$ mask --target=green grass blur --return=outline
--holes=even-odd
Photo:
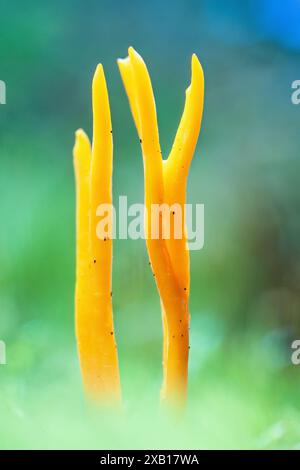
[[[300,274],[299,225],[299,109],[290,102],[290,83],[298,77],[299,53],[260,38],[249,24],[250,36],[231,35],[225,16],[207,2],[130,2],[62,2],[40,3],[29,0],[23,8],[20,2],[2,1],[0,55],[0,79],[7,83],[7,104],[0,107],[0,338],[7,344],[7,365],[0,367],[0,448],[298,448],[300,444],[300,369],[290,363],[291,341],[299,337]],[[125,194],[131,203],[143,201],[143,171],[139,143],[115,60],[126,55],[128,45],[133,45],[143,56],[150,70],[155,91],[163,153],[167,156],[178,124],[184,101],[184,91],[190,80],[190,59],[193,52],[197,53],[204,68],[206,89],[203,124],[189,179],[188,202],[205,203],[205,248],[191,253],[191,311],[190,392],[187,413],[180,423],[159,411],[162,337],[159,300],[148,264],[144,241],[117,240],[114,244],[113,302],[125,407],[121,416],[91,409],[84,401],[75,345],[73,312],[75,231],[72,150],[75,130],[82,126],[91,137],[91,78],[97,62],[103,62],[109,87],[114,135],[114,197]]]

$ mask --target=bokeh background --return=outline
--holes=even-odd
[[[291,83],[300,77],[300,0],[220,0],[160,1],[79,1],[25,2],[0,0],[0,78],[7,84],[7,104],[0,107],[0,338],[7,344],[7,365],[0,367],[0,448],[300,448],[300,368],[291,364],[291,342],[300,337],[300,250],[299,135],[300,107],[291,103]],[[125,406],[121,417],[92,410],[84,401],[74,339],[74,191],[72,153],[75,129],[82,127],[91,135],[91,80],[97,62],[104,65],[109,88],[114,134],[114,195],[127,194],[130,202],[143,202],[143,170],[139,144],[115,59],[125,56],[131,44],[143,55],[152,77],[157,106],[163,155],[168,155],[183,107],[184,91],[190,81],[190,58],[195,51],[203,65],[206,81],[205,103],[202,130],[189,177],[188,202],[205,203],[205,249],[191,253],[191,319],[190,393],[186,417],[179,423],[159,413],[162,338],[159,300],[147,260],[144,241],[115,241],[114,246],[113,301]]]

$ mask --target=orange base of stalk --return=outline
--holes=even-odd
[[[165,310],[162,308],[163,334],[164,338],[163,349],[163,382],[161,392],[161,402],[163,406],[167,405],[182,411],[185,407],[187,399],[188,387],[188,371],[189,349],[189,314],[186,312],[183,318],[177,321],[173,319],[168,326],[168,322]]]
[[[105,405],[121,403],[121,392],[116,342],[112,322],[111,323],[112,314],[111,299],[98,299],[88,311],[87,307],[89,299],[81,298],[83,313],[82,315],[80,300],[77,301],[77,310],[75,316],[77,344],[79,358],[82,377],[85,392],[88,399],[101,405]]]

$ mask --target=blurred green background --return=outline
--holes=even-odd
[[[291,364],[291,342],[300,337],[299,162],[299,129],[300,107],[291,104],[291,83],[300,77],[300,5],[298,0],[152,1],[123,1],[23,2],[0,0],[0,78],[7,84],[7,104],[0,109],[0,339],[7,344],[7,365],[0,366],[0,448],[300,448],[300,368]],[[203,126],[189,177],[188,201],[205,204],[205,249],[191,252],[191,313],[190,392],[186,417],[179,423],[159,413],[158,403],[161,380],[162,335],[159,300],[149,267],[144,241],[116,241],[114,245],[113,302],[124,398],[124,411],[121,417],[90,409],[84,401],[74,338],[74,190],[72,152],[75,130],[82,126],[91,137],[91,80],[97,62],[104,64],[109,89],[114,133],[114,197],[127,194],[130,202],[143,202],[143,170],[139,143],[115,59],[125,56],[131,44],[142,54],[149,68],[155,92],[163,154],[168,155],[183,107],[185,89],[190,81],[190,56],[196,52],[204,68],[206,83]]]

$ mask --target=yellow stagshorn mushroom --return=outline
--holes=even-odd
[[[162,160],[159,138],[155,102],[150,77],[146,66],[140,55],[130,46],[127,58],[118,60],[118,64],[142,147],[144,167],[146,217],[145,223],[147,248],[161,301],[164,340],[163,351],[163,384],[161,394],[162,400],[183,405],[186,399],[187,391],[189,344],[189,310],[188,305],[190,285],[189,253],[186,236],[184,209],[186,194],[187,178],[190,164],[196,145],[201,125],[204,95],[204,81],[203,70],[195,53],[192,58],[192,74],[191,83],[186,92],[186,100],[183,113],[171,152],[167,160]],[[168,204],[171,208],[175,204],[177,209],[172,212],[175,217],[175,211],[179,208],[182,214],[182,236],[178,240],[174,235],[175,218],[172,224],[169,239],[165,239],[160,228],[158,238],[151,237],[152,217],[152,206],[158,204]],[[164,224],[164,217],[161,213],[160,226]]]
[[[113,152],[112,131],[109,100],[103,67],[100,63],[96,69],[93,80],[92,91],[93,115],[93,144],[92,148],[86,134],[81,130],[77,130],[74,151],[74,163],[76,186],[76,280],[75,302],[76,330],[77,344],[84,387],[88,396],[100,402],[111,402],[120,401],[121,396],[117,348],[114,334],[111,289],[112,259],[112,240],[106,236],[99,238],[96,231],[97,225],[96,211],[99,204],[112,204],[112,166]]]

